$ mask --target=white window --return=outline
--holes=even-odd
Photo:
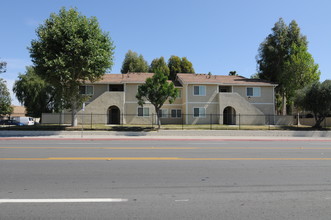
[[[259,87],[247,87],[246,94],[247,96],[252,97],[260,97],[261,95],[261,88]]]
[[[206,109],[202,107],[198,107],[200,108],[195,108],[193,109],[194,115],[192,116],[196,118],[200,117],[205,118],[206,116]]]
[[[143,107],[138,107],[138,116],[143,116],[144,117],[149,116],[149,108]]]
[[[94,94],[94,90],[93,86],[80,86],[79,91],[80,89],[80,94],[85,95],[92,95]]]
[[[161,109],[160,108],[159,113],[160,118],[168,118],[168,109]]]
[[[181,118],[181,109],[172,109],[171,112],[171,117],[174,118]]]
[[[206,86],[202,86],[200,85],[198,86],[194,86],[194,90],[193,94],[196,96],[205,96],[206,94]]]

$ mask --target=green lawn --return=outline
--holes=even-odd
[[[120,131],[150,131],[157,130],[157,126],[147,125],[118,125],[92,124],[83,125],[85,126],[80,125],[76,127],[71,127],[70,125],[44,124],[39,124],[32,126],[0,126],[0,130],[70,130],[74,131],[85,130],[97,130]],[[259,125],[224,125],[215,124],[193,125],[170,124],[168,125],[161,125],[161,130],[314,130],[309,126],[305,126],[301,125],[299,126],[295,125],[291,126]],[[330,130],[330,127],[326,128],[323,128],[323,130]]]

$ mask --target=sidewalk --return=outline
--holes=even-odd
[[[0,136],[0,140],[9,139],[84,139],[115,140],[236,140],[240,141],[249,140],[302,140],[300,141],[310,140],[331,141],[331,131],[288,131],[250,130],[172,130],[159,130],[161,131],[141,132],[104,131],[1,131]]]

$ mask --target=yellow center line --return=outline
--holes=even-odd
[[[35,147],[0,147],[0,149],[99,149],[120,150],[177,150],[188,150],[219,149],[241,149],[246,150],[244,149],[251,150],[257,149],[266,150],[331,150],[331,147],[37,147],[33,146]]]
[[[100,149],[127,150],[135,150],[133,149],[140,150],[153,150],[174,149],[181,149],[185,150],[200,149],[208,149],[208,148],[200,147],[0,147],[0,149]],[[209,148],[209,149],[213,149],[215,148]]]
[[[110,160],[119,161],[131,161],[129,160],[136,161],[176,161],[174,160],[181,161],[327,161],[331,160],[331,158],[192,158],[170,157],[50,157],[48,158],[0,158],[0,161],[50,161],[73,160],[79,160],[83,161],[88,160],[101,160],[112,161]]]

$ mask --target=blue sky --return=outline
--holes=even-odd
[[[156,57],[164,56],[166,60],[172,55],[185,56],[192,62],[197,73],[206,73],[210,72],[215,75],[226,75],[231,71],[236,71],[240,75],[248,77],[256,73],[256,56],[260,43],[271,33],[271,29],[281,16],[287,24],[292,20],[296,20],[303,34],[307,36],[309,43],[309,51],[313,56],[321,71],[321,81],[331,78],[331,12],[331,0],[279,0],[275,1],[261,0],[156,0],[96,0],[92,1],[86,0],[14,0],[1,2],[1,12],[0,59],[7,62],[7,72],[0,75],[8,82],[8,87],[11,88],[19,73],[24,73],[26,65],[31,65],[30,57],[27,48],[36,37],[35,29],[49,17],[52,12],[57,13],[63,5],[67,8],[76,7],[80,12],[88,17],[96,16],[103,31],[108,31],[116,47],[115,54],[115,63],[110,73],[120,73],[121,66],[126,52],[130,49],[142,55],[149,63]],[[19,104],[13,95],[13,104]]]

